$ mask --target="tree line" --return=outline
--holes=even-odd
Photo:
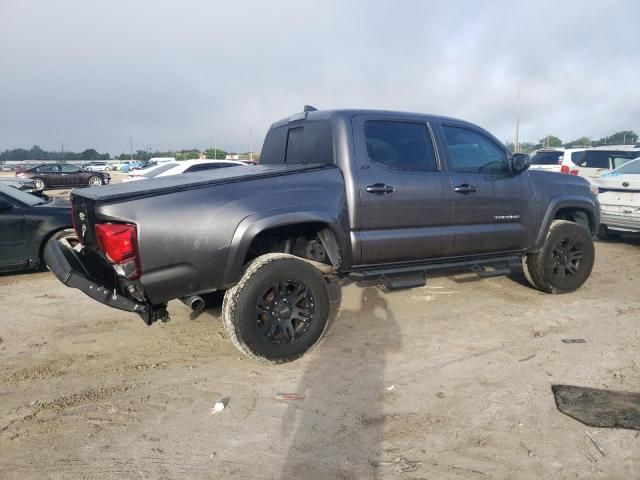
[[[48,151],[44,150],[35,144],[31,149],[25,149],[19,148],[10,150],[6,150],[0,153],[0,161],[40,160],[38,161],[51,160],[57,161],[78,160],[106,160],[110,159],[109,153],[100,153],[93,149],[87,149],[82,152],[66,152]]]
[[[632,130],[623,130],[597,140],[593,140],[589,137],[584,136],[565,143],[558,137],[554,135],[548,135],[537,142],[520,142],[518,151],[526,153],[545,147],[581,147],[628,144],[633,145],[639,141],[639,135]],[[81,152],[57,151],[47,151],[35,144],[31,149],[25,149],[19,148],[0,152],[0,162],[30,160],[43,161],[47,160],[52,161],[86,160],[91,161],[112,159],[109,153],[100,153],[94,149],[87,149]],[[120,160],[132,160],[146,161],[153,157],[173,157],[180,160],[198,159],[203,153],[207,159],[224,159],[228,155],[234,153],[218,148],[208,148],[203,151],[196,149],[189,149],[178,151],[153,152],[144,150],[138,150],[134,153],[122,153],[114,158]],[[511,151],[515,151],[515,146],[513,142],[507,142],[506,145]],[[249,157],[249,152],[240,154],[244,159]],[[259,158],[259,154],[254,152],[254,159]]]
[[[59,151],[47,151],[35,144],[31,149],[23,149],[21,148],[6,150],[0,153],[0,162],[33,160],[38,161],[60,161],[83,160],[91,161],[104,160],[109,160],[112,158],[109,153],[100,153],[94,149],[87,149],[81,152]],[[116,160],[131,160],[146,161],[154,157],[173,157],[180,160],[198,159],[203,153],[207,159],[225,159],[227,155],[235,153],[218,148],[208,148],[203,151],[196,149],[190,149],[178,151],[157,151],[153,152],[144,150],[138,150],[132,154],[123,152],[123,153],[114,157]],[[250,154],[248,152],[239,154],[242,156],[248,158]],[[253,157],[255,159],[260,156],[254,152]]]
[[[536,143],[530,142],[519,142],[519,151],[523,153],[528,153],[541,148],[566,147],[593,147],[611,145],[632,145],[637,144],[640,136],[632,130],[623,130],[608,136],[595,140],[587,136],[583,136],[571,141],[564,143],[559,137],[552,135],[548,135],[540,140]],[[515,151],[515,146],[513,142],[507,142],[506,145],[511,151]]]

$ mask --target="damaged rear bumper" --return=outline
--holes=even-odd
[[[109,288],[99,283],[91,273],[90,269],[83,262],[79,255],[64,237],[56,241],[47,242],[44,252],[44,260],[48,267],[61,282],[69,287],[78,289],[95,300],[108,306],[121,310],[138,313],[146,323],[150,324],[157,320],[168,321],[168,316],[164,305],[156,306],[135,301],[122,294],[117,288]]]

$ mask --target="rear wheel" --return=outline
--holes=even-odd
[[[597,235],[599,239],[606,240],[616,239],[620,237],[622,233],[609,229],[606,224],[601,224],[598,231]]]
[[[256,360],[267,363],[283,363],[299,358],[320,340],[328,324],[329,310],[329,299],[327,285],[323,276],[317,269],[308,263],[291,255],[281,254],[267,254],[256,259],[250,263],[241,280],[225,294],[223,306],[223,319],[225,327],[234,345],[244,354]]]
[[[588,278],[593,267],[595,256],[595,250],[590,232],[583,226],[573,222],[561,220],[555,220],[550,227],[545,243],[541,251],[527,256],[525,264],[530,282],[538,289],[548,293],[567,293],[578,289]]]
[[[39,178],[34,178],[33,181],[37,190],[39,191],[43,191],[45,189],[46,185],[44,180]]]
[[[103,184],[103,181],[101,177],[97,176],[93,176],[89,178],[88,184],[93,187],[100,186]]]

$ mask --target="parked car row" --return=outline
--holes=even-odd
[[[67,164],[45,164],[24,170],[9,178],[0,178],[0,267],[0,272],[38,269],[43,265],[42,256],[46,242],[53,238],[77,244],[77,237],[71,228],[71,205],[68,200],[52,199],[44,194],[45,189],[60,187],[93,186],[100,186],[111,182],[108,173],[83,169]],[[130,180],[136,180],[243,165],[240,161],[209,161],[193,160],[181,162],[160,162],[144,170],[140,170],[141,175],[134,176]],[[103,167],[94,163],[93,168]]]
[[[129,178],[124,180],[125,182],[180,174],[198,172],[236,166],[246,165],[239,161],[215,160],[186,160],[188,161],[162,163],[143,169],[134,171],[129,174]]]
[[[550,171],[582,176],[586,178],[594,178],[621,166],[633,159],[640,157],[640,148],[635,146],[626,146],[598,147],[590,148],[586,147],[570,148],[544,148],[531,153],[531,169]]]

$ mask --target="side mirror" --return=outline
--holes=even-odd
[[[13,209],[13,205],[7,201],[3,199],[0,198],[0,212],[4,212]]]
[[[514,173],[518,174],[526,170],[530,167],[531,163],[530,156],[527,154],[521,153],[517,153],[513,155],[512,164]]]

